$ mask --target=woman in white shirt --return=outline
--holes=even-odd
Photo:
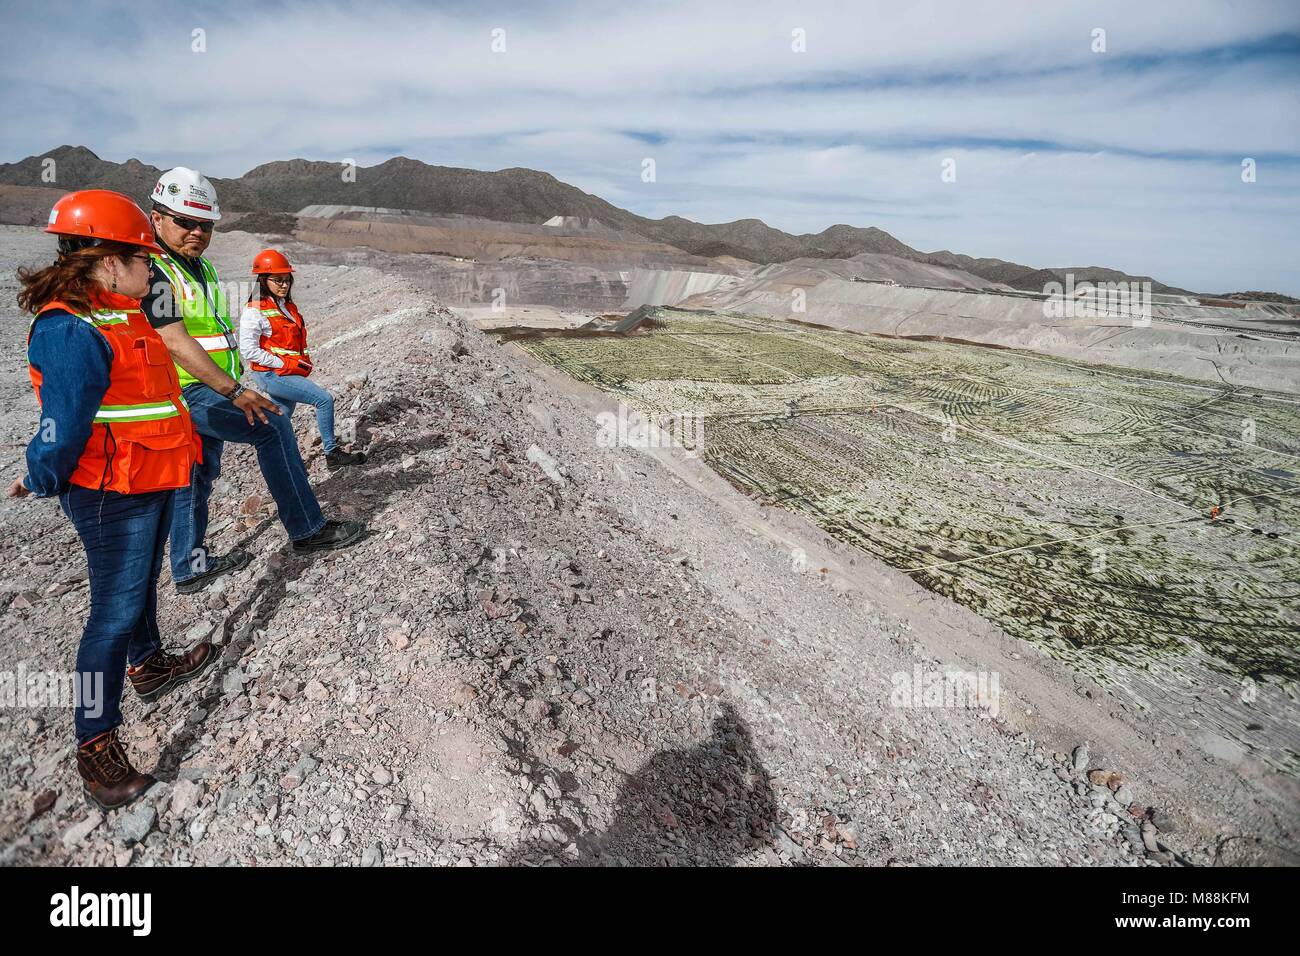
[[[293,270],[285,255],[268,248],[255,256],[252,271],[258,278],[259,288],[249,299],[240,319],[239,350],[259,387],[280,405],[286,416],[291,416],[298,402],[315,406],[317,422],[330,470],[365,462],[365,454],[349,452],[341,447],[334,432],[334,403],[331,393],[308,379],[313,367],[307,348],[305,323],[292,299]]]

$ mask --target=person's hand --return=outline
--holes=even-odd
[[[250,388],[233,400],[233,404],[244,413],[249,425],[254,425],[254,415],[263,423],[268,423],[266,411],[280,416],[283,412],[275,402],[258,392]]]
[[[23,479],[19,478],[14,480],[6,491],[6,497],[19,498],[28,496],[32,492],[23,484]]]

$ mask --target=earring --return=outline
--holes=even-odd
[[[112,280],[110,292],[115,292],[117,287],[117,280],[115,275]]]

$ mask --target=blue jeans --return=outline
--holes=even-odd
[[[288,536],[295,541],[310,537],[322,528],[326,522],[310,484],[288,416],[268,413],[266,425],[256,418],[250,426],[243,413],[231,401],[200,382],[182,389],[195,426],[202,439],[203,461],[193,467],[190,485],[176,490],[170,537],[170,562],[174,581],[182,582],[204,571],[209,557],[204,541],[208,524],[210,491],[220,472],[220,460],[225,441],[254,445],[261,470]]]
[[[255,384],[277,402],[283,410],[286,418],[291,418],[297,403],[312,404],[316,410],[317,425],[326,454],[335,450],[339,444],[334,432],[334,400],[327,390],[309,380],[306,376],[294,375],[279,376],[272,371],[252,373]]]
[[[161,647],[157,618],[157,587],[173,506],[174,492],[170,490],[129,495],[72,486],[59,497],[62,509],[71,520],[85,548],[89,572],[90,610],[77,653],[77,697],[74,722],[79,745],[122,723],[120,703],[127,667],[141,664]]]

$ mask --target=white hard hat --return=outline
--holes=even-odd
[[[176,167],[163,173],[153,190],[152,201],[186,217],[215,221],[221,218],[216,192],[211,182],[198,171],[185,167]]]

